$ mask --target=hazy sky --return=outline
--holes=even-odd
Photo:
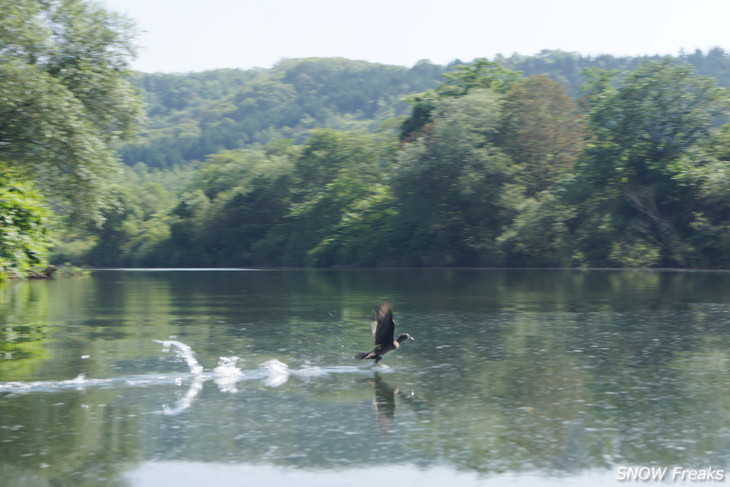
[[[139,38],[140,54],[133,67],[144,72],[185,72],[227,67],[234,68],[270,67],[283,58],[340,56],[352,59],[411,66],[421,59],[429,59],[434,63],[445,64],[455,59],[470,61],[478,57],[493,58],[497,53],[533,55],[544,49],[558,49],[592,55],[678,54],[680,50],[708,49],[717,46],[730,49],[730,0],[346,0],[100,0],[107,8],[123,13],[135,20],[142,33]]]

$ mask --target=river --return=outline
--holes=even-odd
[[[0,477],[3,486],[297,485],[342,486],[389,481],[400,487],[458,482],[462,485],[616,485],[626,475],[644,475],[666,466],[665,481],[678,469],[701,475],[730,469],[730,272],[614,270],[486,270],[482,269],[160,270],[95,270],[90,276],[5,284],[0,287]],[[397,333],[408,332],[416,339],[385,358],[380,367],[354,360],[353,356],[372,347],[371,308],[385,300],[393,306]]]

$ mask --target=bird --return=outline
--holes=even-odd
[[[366,359],[374,360],[377,366],[386,354],[398,349],[403,342],[407,340],[412,341],[416,340],[410,334],[406,333],[401,334],[394,340],[394,334],[395,326],[391,306],[387,303],[383,303],[374,309],[375,313],[371,324],[375,340],[375,347],[369,352],[358,353],[355,358],[359,360]]]

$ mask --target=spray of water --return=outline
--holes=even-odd
[[[163,351],[168,352],[172,346],[178,356],[178,357],[185,361],[189,368],[191,373],[197,375],[202,374],[204,369],[194,357],[194,353],[190,346],[178,341],[172,340],[154,340],[154,342],[159,343],[163,345]]]
[[[263,383],[268,387],[277,387],[287,382],[289,377],[289,370],[286,364],[275,359],[267,360],[263,365],[263,368],[267,370],[269,375]]]
[[[220,357],[217,367],[206,373],[202,365],[197,360],[191,347],[184,343],[174,340],[153,340],[162,345],[163,352],[174,351],[177,357],[186,364],[192,377],[187,391],[172,406],[164,405],[161,414],[175,415],[189,409],[202,390],[205,382],[212,379],[221,392],[236,393],[238,383],[243,380],[261,380],[266,387],[276,388],[284,384],[293,376],[306,380],[332,373],[369,373],[364,369],[352,366],[315,367],[308,364],[302,368],[292,370],[284,363],[276,359],[267,360],[258,368],[244,372],[237,366],[238,356]],[[0,393],[18,394],[32,392],[51,392],[64,389],[75,389],[82,390],[88,387],[108,387],[122,385],[129,386],[147,386],[151,384],[169,384],[170,380],[181,386],[184,382],[185,374],[168,374],[162,375],[152,374],[137,376],[117,377],[102,379],[89,379],[82,373],[73,379],[54,381],[19,382],[0,382]]]
[[[243,378],[244,375],[240,368],[236,367],[236,364],[239,359],[236,355],[231,357],[220,357],[218,365],[213,371],[214,377],[214,381],[222,392],[237,392],[236,383]]]
[[[168,415],[176,415],[189,408],[192,404],[196,397],[202,389],[205,380],[203,375],[195,375],[191,384],[184,396],[180,399],[172,406],[164,405],[162,411],[163,414]]]

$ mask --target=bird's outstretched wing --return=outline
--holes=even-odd
[[[375,314],[373,318],[372,327],[376,345],[381,345],[392,344],[394,340],[394,331],[395,325],[392,316],[392,309],[388,303],[384,303],[375,309]]]

